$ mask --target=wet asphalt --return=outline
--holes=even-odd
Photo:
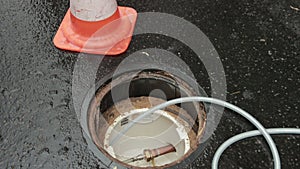
[[[81,128],[76,116],[72,99],[72,73],[78,54],[56,49],[52,43],[53,38],[68,7],[68,0],[59,1],[55,0],[32,0],[28,1],[2,0],[0,4],[0,32],[1,42],[0,77],[1,81],[0,86],[0,168],[107,168],[104,164],[92,154],[83,138]],[[212,42],[219,54],[225,69],[228,92],[227,101],[235,104],[248,111],[267,127],[299,127],[300,67],[300,2],[296,0],[168,0],[141,0],[137,1],[121,0],[119,4],[133,7],[139,12],[162,12],[172,14],[185,19],[194,24],[204,32]],[[259,169],[272,167],[272,159],[266,143],[260,138],[253,138],[238,143],[229,148],[221,158],[220,168]],[[162,48],[174,53],[185,60],[192,60],[194,53],[181,43],[170,38],[157,35],[142,35],[134,37],[127,52],[117,57],[106,57],[100,67],[98,79],[112,71],[122,60],[135,51],[150,48]],[[213,155],[218,146],[228,138],[238,133],[249,130],[254,129],[252,125],[230,111],[226,111],[223,116],[218,128],[202,155],[187,168],[210,168]],[[282,169],[295,169],[300,168],[300,136],[274,136],[282,159]],[[209,84],[204,80],[207,76],[201,65],[191,61],[190,66],[200,85],[209,93]]]

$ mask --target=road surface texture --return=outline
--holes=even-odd
[[[32,0],[28,1],[10,0],[0,0],[0,35],[1,39],[0,50],[0,80],[0,168],[8,168],[12,169],[25,168],[107,168],[102,162],[93,155],[83,137],[80,125],[77,119],[72,100],[72,73],[78,54],[56,49],[51,42],[69,6],[68,0]],[[194,24],[204,32],[218,51],[225,69],[228,91],[226,100],[248,111],[267,127],[299,127],[300,123],[299,113],[300,105],[300,1],[296,0],[165,0],[119,0],[119,5],[134,7],[138,12],[161,12],[176,15]],[[251,138],[231,146],[223,155],[220,162],[220,168],[259,169],[272,168],[272,157],[265,141],[261,138]],[[127,52],[117,57],[106,57],[102,63],[100,74],[104,75],[109,72],[131,53],[145,48],[159,48],[167,50],[185,59],[195,57],[189,48],[168,37],[156,35],[141,35],[135,36]],[[213,155],[219,145],[231,136],[255,128],[233,112],[225,111],[217,130],[212,137],[203,154],[187,168],[210,168]],[[281,156],[283,169],[300,169],[300,136],[273,136]],[[209,94],[209,85],[202,83],[201,79],[207,78],[200,65],[195,61],[190,66],[200,84]]]

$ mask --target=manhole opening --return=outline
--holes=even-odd
[[[90,133],[93,141],[101,152],[112,160],[121,164],[129,168],[162,168],[174,166],[190,156],[197,148],[204,129],[206,116],[203,103],[187,103],[170,106],[162,110],[157,111],[140,121],[135,123],[123,136],[119,133],[132,121],[142,113],[154,106],[172,99],[189,96],[198,95],[186,82],[179,78],[162,71],[149,70],[136,73],[127,73],[122,75],[107,82],[100,87],[90,105],[88,113],[88,124]]]

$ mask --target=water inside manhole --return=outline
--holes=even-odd
[[[162,110],[157,111],[151,115],[136,123],[123,135],[116,140],[115,139],[125,127],[142,113],[152,107],[168,100],[180,97],[191,96],[195,95],[194,91],[183,81],[172,76],[169,76],[164,73],[143,72],[137,75],[135,74],[127,74],[113,80],[100,87],[90,105],[88,115],[88,124],[90,133],[93,141],[100,151],[110,159],[128,168],[148,168],[157,167],[162,168],[175,166],[190,156],[197,148],[204,129],[206,115],[204,110],[204,106],[200,103],[188,103],[170,106]],[[151,95],[152,90],[160,90],[164,93],[163,97],[159,95]]]
[[[190,132],[191,128],[187,122],[180,118],[175,116],[172,112],[161,110],[157,111],[150,116],[138,122],[116,141],[112,144],[113,139],[117,137],[123,127],[124,128],[131,121],[132,121],[142,113],[149,109],[147,108],[143,108],[139,109],[135,109],[130,111],[125,111],[117,115],[112,124],[111,123],[105,133],[104,144],[104,149],[113,157],[134,166],[145,167],[162,166],[174,162],[184,156],[190,149],[190,138],[195,139],[197,135],[193,132]],[[136,158],[141,155],[146,156],[144,151],[148,149],[151,150],[161,148],[169,145],[174,146],[175,151],[160,155],[156,158],[150,161],[142,159],[140,160],[136,159],[130,160],[132,158]],[[149,103],[149,99],[153,100],[157,98],[142,97],[130,102],[132,104],[136,104],[143,103],[141,104]],[[117,108],[128,103],[128,100],[124,100],[113,107],[106,112],[112,116],[111,112],[117,112]],[[149,105],[144,107],[151,107]],[[133,103],[138,102],[140,103]]]

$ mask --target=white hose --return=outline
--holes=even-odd
[[[232,137],[223,143],[218,149],[214,155],[214,157],[212,163],[212,169],[217,169],[218,167],[218,163],[223,152],[231,145],[238,141],[252,137],[257,136],[262,134],[257,130],[253,130],[255,131],[250,131],[242,133]],[[270,134],[300,134],[300,129],[296,128],[271,128],[266,131]]]
[[[239,140],[261,134],[264,137],[268,144],[270,148],[274,161],[274,169],[279,169],[281,168],[281,164],[280,159],[277,148],[272,138],[265,128],[252,116],[248,113],[240,108],[227,102],[220,100],[212,98],[204,97],[186,97],[184,98],[180,98],[172,100],[169,101],[153,107],[139,116],[134,120],[127,124],[126,127],[121,130],[119,134],[112,139],[111,145],[112,145],[123,135],[137,122],[138,122],[147,116],[156,111],[172,105],[181,103],[190,102],[206,102],[225,107],[236,112],[237,113],[241,115],[250,121],[253,125],[257,127],[258,130],[244,133],[238,135],[225,142],[216,153],[213,161],[212,166],[213,169],[217,169],[218,167],[218,161],[221,155],[226,148],[235,142]],[[283,132],[288,133],[298,134],[300,131],[299,129],[293,129],[293,132],[289,132],[292,130],[287,130],[285,131],[281,129],[277,129],[275,133],[285,133]],[[270,131],[273,132],[273,130]]]

